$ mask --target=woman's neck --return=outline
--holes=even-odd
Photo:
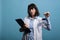
[[[35,16],[32,16],[32,18],[35,18]]]

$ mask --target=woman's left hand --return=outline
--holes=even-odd
[[[50,15],[50,12],[45,12],[44,15],[47,19]]]

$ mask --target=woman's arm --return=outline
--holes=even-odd
[[[50,31],[51,27],[51,25],[49,19],[50,13],[49,12],[45,12],[44,14],[45,18],[42,18],[42,21],[43,27]]]
[[[42,24],[44,28],[50,31],[51,27],[51,25],[49,19],[45,18],[42,18]]]

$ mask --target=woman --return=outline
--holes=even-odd
[[[48,19],[49,15],[49,13],[46,13],[44,14],[45,18],[43,18],[39,17],[39,12],[35,4],[31,3],[33,4],[28,5],[28,16],[24,18],[25,26],[30,29],[31,32],[26,34],[25,31],[22,38],[22,40],[42,40],[42,27],[43,27],[48,30],[50,30],[50,24]]]

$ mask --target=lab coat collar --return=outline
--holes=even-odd
[[[33,18],[29,17],[29,19],[37,19],[38,16],[37,16]]]

